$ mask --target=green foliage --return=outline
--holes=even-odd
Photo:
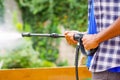
[[[1,24],[4,20],[3,18],[4,16],[4,0],[0,0],[0,22]]]
[[[60,61],[58,64],[57,62],[57,66],[68,66],[68,61],[66,59],[65,61]]]
[[[31,15],[32,15],[31,17],[33,18],[32,16],[37,16],[39,18],[40,21],[44,22],[45,21],[47,20],[50,19],[50,20],[53,20],[53,19],[59,19],[57,20],[59,22],[59,24],[61,24],[64,25],[66,28],[74,29],[82,31],[84,30],[84,31],[86,30],[86,26],[87,26],[87,1],[86,0],[30,0],[30,1],[29,0],[19,0],[18,2],[19,2],[19,4],[22,9],[23,10],[25,11],[24,13],[26,13],[27,14],[27,16],[30,16],[30,14],[29,15],[26,12],[28,12],[31,13]],[[24,14],[26,16],[25,14]],[[54,23],[54,22],[53,23]]]
[[[10,68],[8,69],[15,68],[28,68],[43,67],[50,67],[57,66],[53,63],[45,60],[41,60],[39,57],[39,56],[38,52],[34,51],[32,47],[31,48],[31,44],[25,43],[24,42],[24,46],[22,45],[18,47],[13,49],[13,50],[9,52],[10,53],[5,56],[0,56],[0,58],[3,62],[3,67],[1,68]]]
[[[22,23],[18,21],[18,17],[17,14],[18,14],[15,10],[12,16],[13,16],[13,24],[15,27],[17,31],[22,32],[23,28],[23,24]]]

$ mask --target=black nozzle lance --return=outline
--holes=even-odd
[[[54,33],[50,34],[50,37],[57,38],[61,37],[65,37],[65,35]]]
[[[42,37],[50,37],[55,38],[66,37],[64,35],[55,33],[47,34],[34,33],[28,33],[30,32],[26,33],[22,33],[22,36],[25,37],[37,36]]]

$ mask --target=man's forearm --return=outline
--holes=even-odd
[[[107,28],[96,35],[96,40],[99,44],[100,43],[107,40],[117,36],[120,36],[120,16],[114,23]]]

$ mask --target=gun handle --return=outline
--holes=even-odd
[[[79,34],[74,34],[73,38],[75,39],[73,40],[79,41],[79,39],[82,39],[83,35],[84,34],[77,33]]]
[[[89,50],[87,55],[89,56],[93,56],[97,50],[98,48],[97,46],[97,48]]]
[[[96,51],[97,51],[98,47],[94,49],[92,49],[86,52],[82,43],[82,40],[81,40],[84,35],[85,34],[83,34],[77,33],[79,34],[74,34],[73,38],[74,36],[74,40],[79,41],[80,38],[80,42],[79,42],[81,46],[80,48],[83,54],[89,56],[93,56]]]

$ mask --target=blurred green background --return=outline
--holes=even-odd
[[[12,19],[15,28],[16,28],[18,32],[24,32],[43,33],[57,33],[61,34],[61,26],[66,30],[72,30],[83,31],[81,32],[86,31],[87,25],[87,0],[15,0],[22,14],[22,19],[23,23],[21,23],[17,20],[17,16],[18,16],[16,12],[14,12],[13,17],[13,21]],[[26,41],[20,46],[15,48],[11,51],[8,51],[6,50],[9,54],[5,56],[0,56],[0,60],[4,60],[4,64],[2,68],[26,68],[45,67],[52,67],[65,66],[69,66],[66,60],[65,61],[57,62],[55,61],[58,59],[59,53],[58,47],[60,43],[61,39],[44,38],[36,37],[33,37],[29,38],[25,38]],[[5,14],[4,0],[0,0],[0,22],[3,23],[4,21],[4,12]]]

